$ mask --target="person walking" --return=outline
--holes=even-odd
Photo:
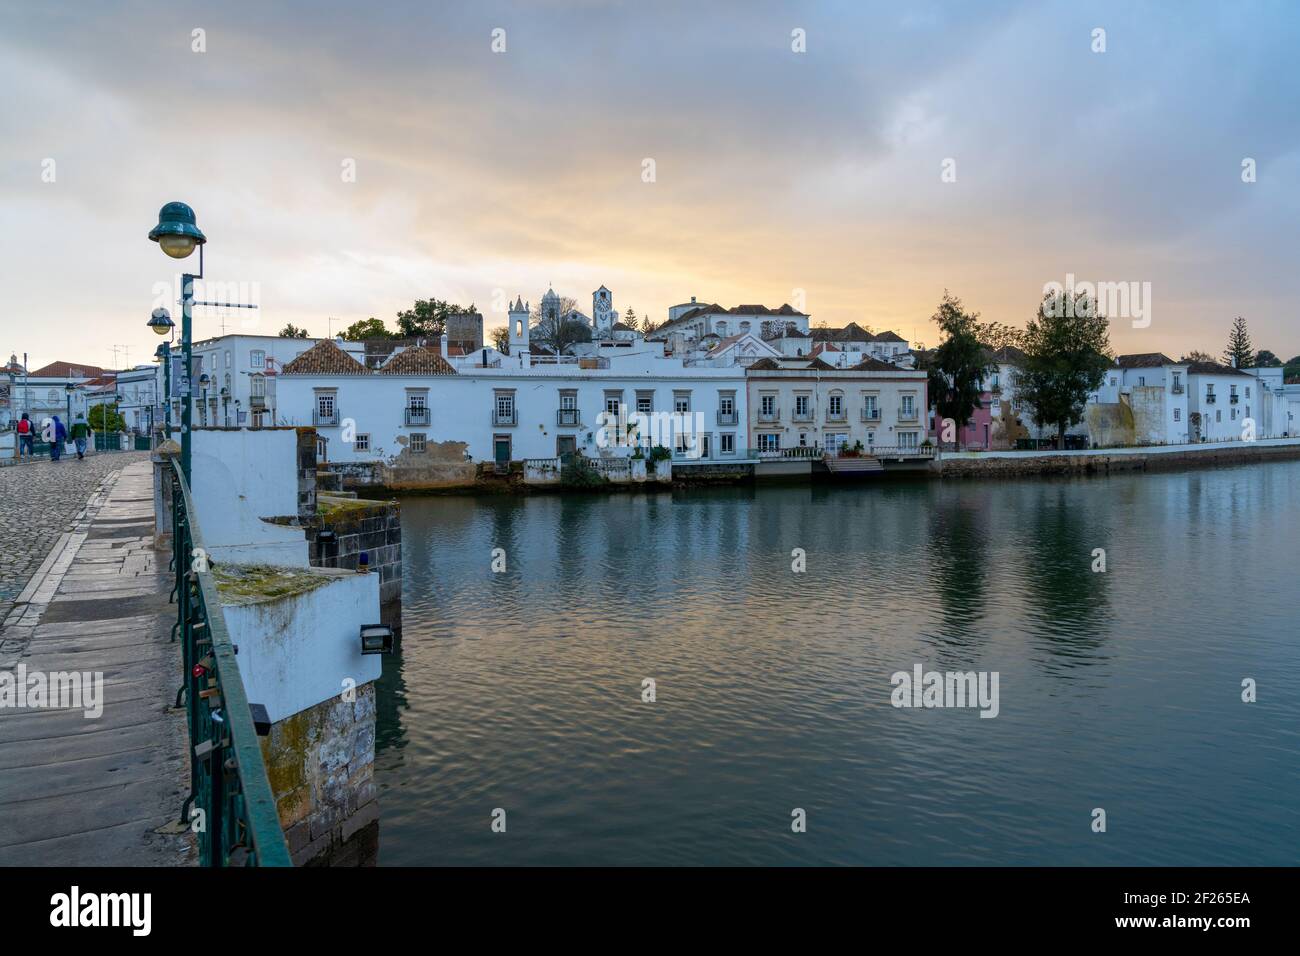
[[[35,427],[28,413],[24,411],[17,426],[17,432],[19,444],[19,460],[26,458],[30,461],[34,455],[34,439]]]
[[[78,460],[84,460],[85,453],[87,448],[87,440],[91,433],[90,429],[83,414],[78,413],[77,420],[73,425],[71,431],[71,436],[75,444]]]
[[[56,462],[60,460],[64,444],[67,437],[67,430],[65,425],[57,415],[54,415],[52,419],[51,438],[52,436],[51,449],[51,460]]]

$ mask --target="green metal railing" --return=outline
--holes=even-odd
[[[237,648],[230,640],[210,563],[202,539],[191,495],[176,458],[172,460],[173,565],[178,616],[176,627],[182,642],[184,682],[176,701],[185,698],[191,751],[191,792],[182,807],[181,820],[198,833],[201,866],[292,866],[236,656]]]

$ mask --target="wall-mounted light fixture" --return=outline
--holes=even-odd
[[[393,632],[390,627],[380,624],[362,625],[360,629],[361,654],[387,654],[393,651]]]

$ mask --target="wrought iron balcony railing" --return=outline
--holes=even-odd
[[[428,425],[430,420],[429,415],[429,409],[426,407],[413,407],[407,406],[404,411],[405,425]]]
[[[901,422],[912,422],[917,420],[918,412],[915,407],[908,409],[900,406],[898,413],[898,420]]]
[[[1174,394],[1183,394],[1185,390],[1184,386],[1178,383],[1174,383],[1171,388],[1171,392]]]
[[[828,409],[826,413],[826,422],[845,422],[847,419],[847,412],[843,409],[836,411]]]
[[[170,472],[173,525],[173,565],[178,616],[174,633],[180,633],[184,680],[176,704],[185,699],[190,747],[190,794],[181,807],[180,823],[191,825],[190,806],[202,811],[205,826],[198,835],[200,865],[208,866],[292,866],[236,654],[227,630],[214,576],[208,562],[191,495],[176,458]]]
[[[861,421],[866,422],[876,422],[880,421],[880,412],[878,408],[873,408],[871,409],[865,408],[861,410]]]
[[[318,427],[325,426],[338,426],[340,418],[337,408],[333,413],[325,413],[318,410],[313,413],[312,421],[313,425]]]
[[[581,425],[581,414],[579,409],[575,408],[562,408],[557,410],[557,425],[569,427],[577,426]]]
[[[764,412],[760,410],[757,417],[757,421],[761,423],[775,423],[780,421],[780,414],[779,410],[775,410],[768,412]]]
[[[516,410],[512,408],[508,411],[503,411],[494,408],[492,412],[492,424],[495,426],[513,426],[517,424],[517,415]]]
[[[738,424],[738,414],[736,411],[726,412],[719,410],[717,413],[717,425],[734,425]]]

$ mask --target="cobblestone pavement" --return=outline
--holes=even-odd
[[[0,467],[0,621],[4,620],[17,597],[40,566],[60,535],[69,530],[73,519],[85,506],[92,493],[109,473],[148,458],[148,451],[97,453],[79,461],[74,454],[57,462],[39,459],[36,463]]]

